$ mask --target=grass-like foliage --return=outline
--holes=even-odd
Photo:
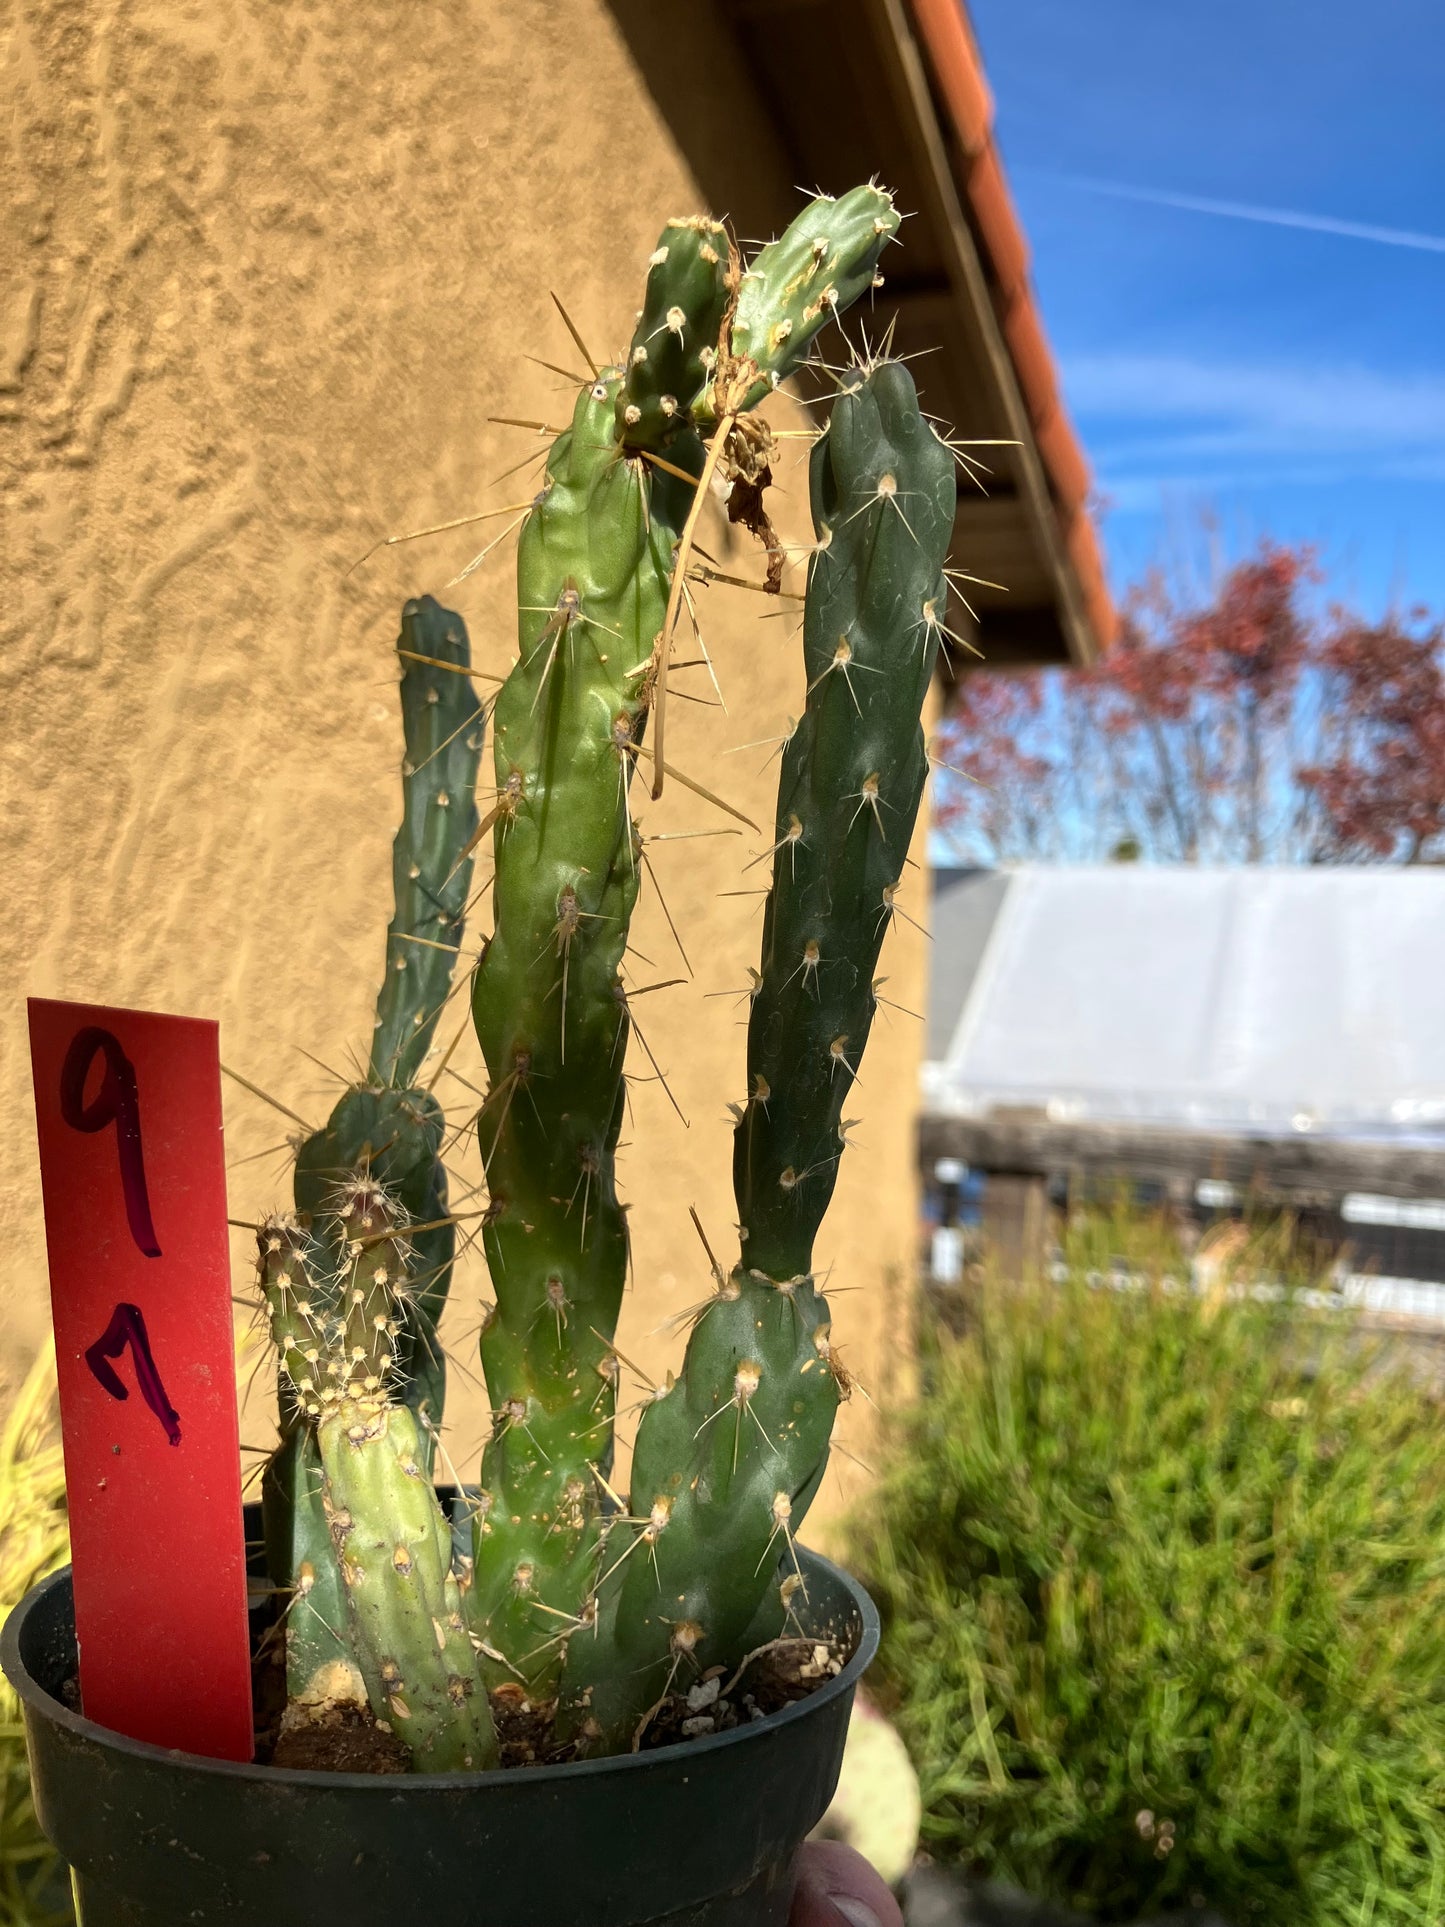
[[[69,1550],[63,1466],[55,1410],[55,1372],[53,1350],[44,1348],[15,1397],[0,1433],[0,1618],[5,1617],[31,1587],[65,1561]],[[46,1927],[72,1918],[67,1889],[55,1855],[38,1828],[32,1806],[23,1728],[17,1698],[0,1680],[0,1924],[11,1927]]]
[[[1206,1902],[1236,1922],[1423,1923],[1445,1919],[1445,1414],[1417,1387],[1383,1366],[1346,1327],[1294,1309],[1170,1287],[1162,1276],[1131,1292],[1099,1283],[1099,1259],[1120,1246],[1119,1226],[1085,1232],[1067,1284],[1026,1291],[984,1288],[970,1335],[941,1343],[922,1402],[895,1430],[887,1476],[857,1534],[859,1562],[885,1615],[882,1680],[923,1777],[926,1844],[935,1855],[1113,1920]]]

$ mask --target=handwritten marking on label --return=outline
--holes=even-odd
[[[162,1256],[152,1219],[146,1183],[136,1072],[114,1034],[94,1025],[78,1030],[67,1053],[61,1072],[61,1112],[67,1124],[80,1131],[93,1134],[115,1123],[122,1190],[131,1235],[139,1249],[148,1257]],[[104,1053],[106,1067],[101,1090],[88,1106],[84,1100],[85,1083],[96,1055]]]
[[[126,1346],[130,1348],[138,1387],[144,1400],[160,1421],[172,1446],[178,1446],[181,1441],[180,1417],[171,1404],[152,1354],[143,1314],[138,1306],[128,1303],[118,1303],[104,1333],[86,1349],[85,1356],[91,1372],[111,1396],[122,1401],[129,1399],[128,1389],[108,1361],[119,1357]]]

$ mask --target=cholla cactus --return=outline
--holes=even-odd
[[[848,1381],[832,1350],[830,1313],[810,1266],[847,1134],[844,1110],[875,1011],[874,980],[927,771],[920,720],[942,630],[945,555],[954,515],[954,460],[921,413],[908,370],[885,359],[851,369],[810,461],[814,529],[805,616],[806,709],[783,754],[773,864],[733,1158],[742,1253],[695,1319],[680,1374],[648,1404],[636,1440],[630,1502],[618,1508],[609,1483],[618,1366],[613,1337],[627,1266],[627,1227],[614,1176],[630,1018],[620,968],[641,880],[641,843],[628,800],[639,760],[661,785],[667,665],[701,505],[715,476],[731,484],[730,509],[778,554],[761,503],[772,439],[752,410],[801,361],[819,330],[870,285],[899,221],[889,195],[872,186],[813,204],[745,269],[721,226],[704,219],[669,222],[652,258],[635,336],[622,359],[584,385],[521,532],[518,565],[518,657],[493,710],[493,926],[472,979],[472,1009],[491,1084],[476,1121],[489,1193],[482,1238],[495,1296],[480,1341],[494,1423],[475,1506],[473,1574],[447,1577],[443,1543],[408,1479],[424,1465],[399,1387],[425,1373],[400,1355],[429,1289],[401,1215],[445,1218],[427,1112],[420,1106],[396,1142],[428,1146],[431,1190],[384,1165],[371,1117],[331,1121],[328,1144],[302,1151],[296,1198],[306,1229],[279,1220],[263,1232],[263,1268],[287,1265],[288,1293],[268,1282],[273,1329],[319,1469],[311,1508],[341,1548],[318,1619],[335,1641],[320,1675],[293,1667],[292,1692],[321,1700],[338,1667],[425,1765],[482,1760],[490,1743],[462,1634],[492,1679],[520,1678],[534,1702],[556,1701],[559,1731],[582,1751],[626,1748],[671,1686],[780,1629],[798,1582],[792,1539],[822,1478],[834,1412]],[[379,1033],[414,1071],[413,1032],[384,1012]],[[367,1100],[394,1120],[400,1103],[385,1073]],[[300,1326],[296,1277],[323,1320]],[[394,1253],[368,1283],[370,1251]]]
[[[347,1607],[347,1650],[371,1704],[408,1746],[418,1769],[441,1771],[496,1764],[496,1743],[484,1684],[463,1607],[461,1579],[453,1570],[452,1533],[431,1482],[418,1421],[397,1390],[395,1376],[410,1288],[406,1229],[382,1185],[364,1175],[340,1183],[328,1209],[306,1230],[291,1220],[275,1217],[260,1228],[261,1278],[275,1342],[305,1425],[313,1429],[322,1472],[320,1497]],[[309,1712],[357,1695],[349,1679],[340,1686],[334,1667],[304,1683],[301,1699]],[[318,1256],[339,1247],[342,1265],[330,1276],[318,1266]]]
[[[945,587],[941,569],[955,513],[953,459],[921,416],[910,375],[899,362],[871,368],[835,401],[829,428],[813,449],[811,487],[816,544],[809,568],[804,635],[808,705],[784,752],[761,962],[748,1028],[748,1090],[734,1129],[734,1177],[742,1254],[694,1325],[679,1379],[647,1407],[638,1430],[632,1473],[631,1521],[614,1528],[647,1543],[647,1557],[611,1553],[612,1582],[583,1611],[591,1631],[570,1641],[564,1693],[589,1734],[620,1745],[685,1660],[701,1666],[733,1661],[820,1480],[844,1375],[832,1355],[830,1310],[811,1273],[813,1242],[833,1190],[845,1139],[844,1109],[876,1008],[873,980],[927,772],[920,714],[935,659]]]
[[[320,1390],[304,1393],[305,1361],[291,1342],[297,1299],[287,1297],[290,1261],[300,1266],[294,1290],[333,1319],[342,1281],[354,1259],[338,1202],[361,1185],[380,1187],[378,1208],[409,1219],[386,1307],[388,1356],[375,1372],[407,1410],[388,1427],[392,1442],[405,1430],[429,1492],[435,1433],[442,1415],[446,1376],[436,1326],[448,1292],[456,1244],[441,1156],[444,1123],[438,1100],[416,1082],[447,998],[462,933],[478,819],[474,800],[485,721],[468,676],[470,645],[462,619],[427,596],[405,604],[397,646],[404,736],[403,819],[393,845],[394,906],[367,1074],[343,1092],[325,1125],[298,1146],[294,1186],[296,1214],[261,1226],[259,1274],[264,1303],[281,1360],[282,1443],[265,1470],[263,1506],[268,1567],[275,1584],[294,1595],[285,1626],[291,1721],[324,1720],[336,1704],[369,1698],[356,1656],[347,1589],[327,1508],[327,1484],[318,1432]]]

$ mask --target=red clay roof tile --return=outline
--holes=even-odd
[[[985,265],[1006,301],[1018,293],[1028,298],[1029,251],[992,140],[969,163],[965,185],[967,197],[986,250]]]
[[[980,152],[990,141],[993,122],[993,98],[956,0],[914,0],[914,11],[931,53],[936,83],[964,149],[970,158]]]
[[[1011,354],[1018,380],[1032,421],[1036,428],[1060,407],[1056,370],[1053,358],[1034,303],[1025,287],[1018,292],[1001,314],[1002,331]]]
[[[1036,439],[1062,513],[1069,516],[1086,502],[1092,486],[1092,475],[1090,466],[1063,405],[1057,405],[1036,428]]]
[[[935,86],[967,159],[961,186],[977,230],[985,266],[993,284],[1001,326],[1035,430],[1036,442],[1058,509],[1059,521],[1091,626],[1101,649],[1111,645],[1118,625],[1097,534],[1087,508],[1091,471],[1060,397],[1054,364],[1028,279],[1030,255],[992,137],[993,101],[961,0],[909,0]]]
[[[1083,594],[1086,609],[1102,650],[1110,647],[1115,639],[1118,626],[1117,612],[1107,585],[1103,559],[1092,520],[1087,510],[1081,509],[1073,515],[1066,528],[1066,546]]]

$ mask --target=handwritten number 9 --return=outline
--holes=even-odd
[[[93,1133],[115,1124],[121,1183],[129,1227],[136,1246],[148,1257],[162,1256],[150,1210],[145,1175],[136,1073],[117,1039],[107,1030],[93,1026],[80,1029],[69,1047],[62,1070],[60,1084],[61,1112],[67,1124],[82,1132]],[[100,1053],[105,1057],[105,1073],[99,1094],[87,1105],[83,1094],[91,1066]]]

